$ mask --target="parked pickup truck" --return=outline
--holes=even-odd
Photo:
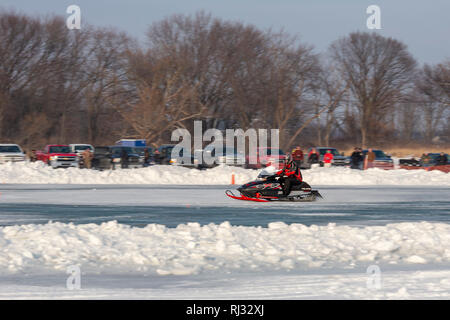
[[[430,162],[426,164],[420,159],[411,158],[407,159],[399,159],[400,169],[405,169],[409,170],[418,169],[422,169],[428,171],[438,170],[446,173],[450,172],[450,164],[447,159],[447,163],[439,163],[438,161],[439,153],[429,153],[431,160]],[[445,154],[448,160],[450,155]]]
[[[0,165],[1,163],[12,162],[18,162],[25,161],[25,155],[21,148],[18,145],[14,144],[0,144]]]
[[[46,163],[54,168],[59,168],[78,167],[78,158],[77,154],[71,152],[71,148],[67,145],[47,145],[43,151],[36,151],[36,159],[42,161]]]
[[[137,148],[126,146],[114,145],[116,146],[110,146],[110,151],[113,165],[113,169],[117,168],[118,165],[123,168],[139,168],[143,167],[143,157],[141,157]],[[128,161],[126,165],[122,163],[122,157],[125,151],[128,158]]]
[[[390,170],[394,169],[394,164],[392,158],[388,155],[386,155],[382,150],[378,150],[374,149],[372,150],[375,154],[375,160],[372,165],[373,168],[377,168],[381,169]],[[364,149],[366,150],[363,150],[363,156],[365,157],[367,154],[368,150]]]
[[[323,158],[325,154],[326,154],[329,149],[332,154],[333,154],[333,159],[331,165],[334,166],[339,166],[343,167],[346,166],[350,166],[350,158],[345,156],[339,152],[336,148],[330,147],[315,147],[316,150],[319,154],[319,163],[321,167],[324,166]],[[314,148],[309,148],[307,155],[309,155],[311,151]],[[304,163],[308,162],[307,161],[308,156],[305,156]]]
[[[183,155],[183,149],[180,150],[178,156],[172,154],[173,150],[176,145],[174,144],[163,144],[157,149],[160,155],[155,156],[155,163],[163,165],[176,165],[185,167],[190,168],[198,168],[198,159],[195,159],[194,154],[191,153],[190,157]]]
[[[88,149],[92,152],[94,152],[94,148],[92,145],[88,144],[70,144],[69,146],[72,154],[73,153],[74,153],[78,155],[78,157],[81,157],[83,152],[87,149]]]

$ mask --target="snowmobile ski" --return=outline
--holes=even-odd
[[[225,192],[228,197],[238,200],[252,201],[259,202],[268,202],[271,200],[263,199],[264,198],[248,197],[243,195],[239,196],[234,195],[231,190],[226,190],[226,192]]]

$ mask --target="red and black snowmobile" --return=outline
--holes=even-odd
[[[317,190],[313,190],[309,184],[305,182],[300,183],[292,186],[290,192],[286,195],[283,189],[283,178],[277,175],[263,176],[259,175],[257,180],[245,184],[236,189],[240,192],[240,196],[234,195],[232,191],[226,190],[226,195],[233,199],[251,201],[260,202],[281,201],[304,202],[316,201],[317,199],[322,197]]]

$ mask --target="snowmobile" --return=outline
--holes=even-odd
[[[284,195],[282,184],[282,177],[275,175],[271,175],[265,176],[260,174],[255,181],[248,182],[236,189],[240,192],[240,196],[235,195],[232,191],[226,190],[226,195],[233,199],[250,201],[261,202],[280,201],[303,202],[308,202],[315,201],[319,198],[323,198],[317,190],[313,190],[309,184],[305,182],[297,185],[293,185],[289,195]]]

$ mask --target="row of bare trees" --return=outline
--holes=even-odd
[[[382,144],[386,140],[403,142],[415,139],[430,143],[438,136],[449,141],[450,61],[420,67],[402,42],[376,34],[356,32],[335,41],[326,53],[319,55],[311,47],[283,32],[263,31],[251,25],[221,20],[201,12],[192,16],[176,15],[149,25],[145,45],[118,31],[85,26],[80,30],[68,30],[63,19],[56,17],[46,18],[32,17],[12,12],[0,12],[0,141],[13,141],[29,148],[49,143],[85,142],[95,144],[110,144],[122,137],[140,137],[154,145],[169,142],[171,132],[177,128],[192,129],[194,120],[202,120],[204,129],[213,128],[276,128],[280,130],[280,143],[282,148],[300,145],[345,142],[364,145]]]

